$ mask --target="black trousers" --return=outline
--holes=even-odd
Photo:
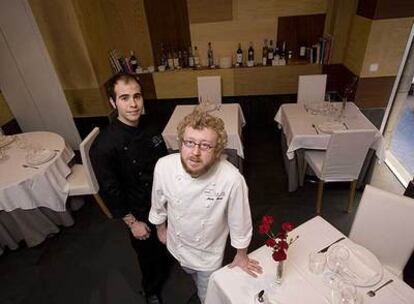
[[[139,240],[134,238],[131,233],[131,243],[137,254],[142,273],[142,286],[146,295],[156,294],[160,294],[164,283],[168,277],[171,265],[172,265],[172,258],[165,246],[158,239],[155,226],[147,223],[151,230],[150,237],[146,240]]]

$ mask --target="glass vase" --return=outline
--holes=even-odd
[[[277,284],[281,284],[283,280],[284,268],[284,262],[286,261],[280,261],[276,262],[276,272],[275,283]]]

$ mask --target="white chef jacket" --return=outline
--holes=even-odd
[[[196,178],[191,177],[183,168],[179,153],[169,155],[159,159],[155,167],[152,194],[152,205],[149,215],[149,221],[155,225],[162,224],[168,219],[167,248],[182,266],[199,271],[212,271],[221,267],[227,238],[230,231],[231,244],[234,248],[239,249],[248,248],[252,235],[252,224],[248,196],[248,190],[244,179],[237,169],[226,160],[219,160],[212,166],[208,172]]]

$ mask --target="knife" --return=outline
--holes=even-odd
[[[317,252],[320,253],[324,253],[333,245],[345,239],[345,237],[342,237],[337,240],[333,242],[319,251]]]

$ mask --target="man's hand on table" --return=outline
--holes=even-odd
[[[247,256],[247,248],[243,249],[238,249],[233,261],[228,267],[231,268],[237,266],[250,275],[257,278],[257,274],[261,274],[262,273],[262,269],[258,261],[251,259]]]

